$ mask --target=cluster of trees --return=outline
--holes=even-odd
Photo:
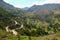
[[[41,36],[46,35],[53,34],[60,31],[60,14],[56,15],[52,13],[51,15],[48,15],[40,17],[41,16],[30,13],[32,14],[29,13],[31,12],[25,12],[15,13],[17,14],[11,13],[6,11],[1,8],[0,9],[0,29],[4,29],[5,31],[5,27],[8,25],[10,29],[14,29],[18,32],[18,34],[22,35],[29,36],[30,39],[30,36]],[[20,28],[21,24],[23,24],[23,28],[21,29],[16,29],[19,25]],[[18,25],[14,25],[14,20],[18,22],[20,24]],[[28,14],[28,15],[27,16],[27,14]],[[29,14],[30,14],[30,15],[29,16]]]

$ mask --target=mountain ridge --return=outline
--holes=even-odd
[[[34,12],[32,13],[37,14],[41,16],[42,15],[48,15],[52,12],[56,14],[59,14],[60,12],[60,4],[54,4],[56,3],[50,4],[38,5],[34,5],[31,7],[30,8],[26,7],[22,9],[21,8],[17,8],[12,5],[7,3],[2,0],[0,0],[0,8],[4,8],[3,9],[11,12],[12,13],[19,13],[21,11]]]
[[[41,15],[50,14],[52,12],[55,14],[59,14],[60,12],[59,13],[60,9],[60,4],[47,4],[43,5],[34,5],[26,11],[32,12],[39,15],[40,14]]]

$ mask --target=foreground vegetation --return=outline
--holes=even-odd
[[[50,12],[52,13],[49,15],[42,16],[42,17],[38,15],[34,14],[31,13],[33,12],[27,12],[21,11],[18,13],[12,13],[8,11],[6,11],[1,8],[0,9],[0,40],[60,40],[60,14],[54,14],[54,12]],[[13,35],[12,31],[11,33],[10,31],[14,29],[18,34],[17,35]],[[5,26],[9,26],[9,31],[8,33],[5,28],[7,27]],[[21,26],[22,24],[23,26],[23,28],[19,29]],[[18,24],[15,24],[15,20],[17,23]]]

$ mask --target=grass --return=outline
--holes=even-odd
[[[33,40],[60,40],[60,32],[56,32],[58,33],[48,35],[36,37],[32,37],[31,35],[31,38]],[[4,30],[0,29],[0,40],[18,40],[18,36],[14,36],[13,34],[9,33],[6,34],[6,32]],[[29,40],[29,36],[25,36],[19,35],[20,40]],[[7,36],[6,37],[6,35],[7,35]]]

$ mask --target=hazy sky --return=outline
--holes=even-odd
[[[60,3],[60,0],[4,0],[4,1],[13,5],[16,7],[22,8],[25,7],[30,7],[35,4],[37,5],[41,5],[49,3]]]

